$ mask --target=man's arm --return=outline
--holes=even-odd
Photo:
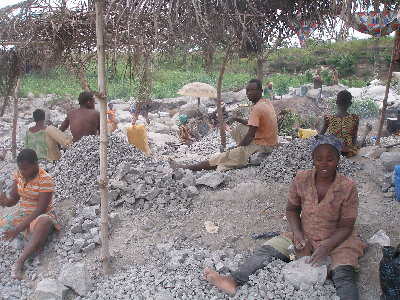
[[[17,190],[17,184],[15,180],[14,181],[10,194],[10,198],[7,198],[6,194],[3,190],[0,197],[0,206],[4,206],[9,207],[13,206],[17,204],[20,198],[20,197]]]
[[[248,125],[249,128],[246,134],[241,142],[238,146],[238,147],[245,146],[249,145],[253,140],[254,139],[257,128],[258,127],[254,126]]]
[[[69,126],[69,121],[68,114],[67,116],[61,125],[60,124],[59,130],[63,131],[64,132]]]
[[[242,123],[240,124],[247,125],[248,123],[248,121],[238,117],[232,117],[230,118],[225,122],[229,125],[233,124],[235,122]]]

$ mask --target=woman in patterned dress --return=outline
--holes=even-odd
[[[320,132],[322,136],[327,130],[329,134],[335,135],[343,141],[343,145],[341,154],[346,157],[350,157],[356,155],[360,147],[362,146],[369,131],[371,131],[372,127],[368,122],[361,138],[358,142],[357,140],[357,136],[359,124],[359,118],[358,114],[350,114],[348,110],[352,103],[352,96],[350,92],[346,90],[338,92],[336,103],[337,107],[337,113],[334,115],[324,115],[324,125]]]
[[[6,241],[12,241],[20,232],[24,232],[25,237],[29,236],[29,240],[22,253],[17,259],[11,267],[11,277],[18,279],[22,279],[22,269],[25,261],[33,254],[39,253],[44,245],[46,238],[55,227],[59,231],[60,226],[54,213],[52,199],[54,191],[54,182],[50,175],[38,166],[38,157],[35,151],[31,149],[23,149],[17,157],[18,170],[14,177],[14,182],[9,197],[2,191],[0,198],[0,207],[10,207],[18,204],[19,208],[15,213],[8,215],[3,219],[0,219],[0,230],[2,232],[2,239]]]

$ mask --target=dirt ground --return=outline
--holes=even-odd
[[[253,240],[250,234],[268,231],[288,231],[288,222],[283,218],[285,210],[286,196],[289,187],[287,184],[258,180],[256,173],[258,167],[247,167],[227,172],[231,180],[224,187],[212,190],[204,188],[186,209],[176,209],[169,207],[164,210],[138,210],[131,214],[120,206],[117,211],[122,219],[111,231],[110,249],[113,271],[120,271],[131,265],[144,263],[149,255],[148,248],[172,238],[186,239],[192,243],[219,250],[229,243],[236,252],[245,255],[258,248],[267,240],[263,239]],[[400,241],[399,231],[400,225],[400,203],[392,199],[384,198],[378,183],[385,173],[379,160],[372,160],[357,156],[353,158],[363,167],[356,179],[358,187],[360,203],[356,228],[362,239],[367,239],[382,228],[391,239],[391,245],[397,245]],[[370,245],[360,262],[361,268],[358,278],[361,300],[379,299],[380,292],[378,268],[382,253],[379,245]],[[34,288],[39,279],[47,277],[57,277],[60,268],[56,258],[56,254],[46,251],[38,270],[39,277],[31,283]],[[100,246],[83,259],[88,265],[93,277],[101,276],[100,259]],[[66,221],[74,212],[74,200],[57,203],[61,221]],[[217,221],[220,231],[215,234],[207,233],[204,228],[204,221]],[[15,165],[9,164],[3,168],[2,172],[15,170]],[[51,242],[55,244],[63,232],[54,235]],[[2,209],[0,213],[0,217],[8,213],[11,209]],[[374,127],[373,136],[377,127],[377,120],[371,119]],[[69,293],[69,299],[73,299],[73,294]],[[391,151],[400,151],[398,148]]]

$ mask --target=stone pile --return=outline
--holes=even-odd
[[[191,144],[188,148],[188,153],[195,154],[201,154],[205,156],[209,156],[219,152],[220,150],[221,141],[220,134],[219,130],[213,130],[202,138],[202,139]],[[226,136],[227,144],[233,143],[234,142],[228,132],[227,132]]]
[[[93,290],[84,297],[77,297],[76,300],[131,299],[161,299],[165,300],[176,299],[313,299],[338,300],[333,285],[328,281],[323,284],[303,285],[298,290],[283,278],[282,268],[286,265],[281,261],[277,260],[270,263],[262,270],[251,276],[250,281],[239,288],[235,296],[228,296],[206,282],[202,273],[205,267],[209,267],[221,273],[227,273],[236,269],[243,260],[242,256],[234,253],[233,248],[224,248],[220,250],[212,251],[206,249],[194,247],[187,242],[175,241],[168,241],[149,249],[149,260],[144,266],[131,267],[126,270],[98,280],[95,284]]]
[[[290,143],[280,145],[268,156],[261,163],[258,173],[261,178],[266,179],[271,179],[278,182],[283,182],[290,183],[298,171],[312,168],[311,150],[309,145],[311,140],[309,139],[297,139]],[[355,161],[341,158],[339,165],[339,172],[347,176],[354,178],[356,172],[361,169]]]
[[[10,277],[10,267],[17,257],[21,254],[21,250],[17,250],[10,244],[1,242],[0,245],[0,300],[22,300],[29,299],[29,295],[31,294],[31,288],[27,281],[22,280],[22,281],[14,279]],[[31,273],[27,272],[28,277],[34,277],[36,273]],[[13,243],[21,243],[21,240],[15,239]]]

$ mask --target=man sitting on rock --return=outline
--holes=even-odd
[[[79,96],[78,101],[79,99],[80,108],[69,111],[66,118],[60,126],[60,131],[65,131],[69,126],[73,137],[73,142],[79,141],[83,136],[94,135],[98,135],[100,127],[100,115],[99,111],[95,110],[95,95],[91,92],[82,92]]]
[[[249,159],[252,154],[256,152],[260,152],[271,153],[274,148],[278,143],[277,137],[278,133],[277,120],[274,108],[269,100],[262,98],[263,90],[261,80],[253,79],[248,82],[246,89],[246,94],[248,98],[254,105],[251,111],[249,121],[236,117],[230,118],[227,123],[239,122],[238,126],[230,133],[237,143],[237,146],[230,148],[225,152],[213,155],[209,160],[203,161],[193,165],[181,165],[171,161],[172,168],[182,168],[197,171],[205,169],[215,169],[219,171],[223,171],[247,165]]]

